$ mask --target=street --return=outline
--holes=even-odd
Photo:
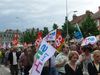
[[[4,65],[0,65],[0,75],[10,75],[10,70],[6,67]]]

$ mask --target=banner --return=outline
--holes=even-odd
[[[55,46],[58,52],[62,51],[61,50],[61,48],[64,42],[64,39],[61,34],[61,31],[57,30],[57,33],[55,42]]]
[[[31,71],[30,75],[41,75],[42,70],[44,65],[47,60],[53,56],[56,50],[54,49],[56,48],[54,48],[49,44],[45,41],[44,40],[40,43],[42,44],[40,45],[39,49],[35,55],[36,59],[36,60],[33,65],[31,69]]]
[[[74,36],[77,42],[81,42],[83,40],[83,36],[78,24],[76,24],[76,31],[74,31]]]
[[[45,36],[47,37],[44,37],[44,40],[49,41],[55,41],[56,37],[56,30],[51,31],[48,35]]]
[[[90,37],[86,37],[82,42],[81,46],[87,45],[90,44],[94,44],[98,41],[97,40],[95,36],[88,36]]]
[[[15,33],[12,41],[12,44],[15,46],[17,46],[18,42],[18,39],[19,37],[17,33],[16,34]]]
[[[36,49],[37,49],[42,41],[42,32],[38,32],[38,36],[35,42],[35,45]]]

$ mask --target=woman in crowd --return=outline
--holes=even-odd
[[[72,52],[69,52],[69,56],[68,57],[69,61],[65,66],[65,70],[66,74],[64,75],[84,75],[82,74],[82,70],[76,63],[77,59],[78,61],[79,56],[78,52],[74,51],[70,51]]]
[[[93,62],[89,63],[88,65],[88,69],[89,75],[100,75],[100,50],[95,50],[93,53]]]

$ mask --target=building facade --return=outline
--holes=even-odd
[[[5,44],[11,43],[15,34],[18,34],[19,38],[19,40],[22,36],[22,32],[18,30],[13,30],[9,29],[3,32],[0,32],[0,44],[4,45],[2,44],[6,43]]]
[[[73,16],[73,18],[71,22],[74,26],[76,24],[81,25],[81,24],[89,13],[92,17],[93,17],[97,24],[98,30],[100,30],[100,7],[98,7],[98,11],[95,13],[93,13],[88,10],[87,10],[85,14],[78,16],[77,17],[75,13]]]

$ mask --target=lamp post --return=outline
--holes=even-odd
[[[68,9],[67,0],[66,1],[66,14],[65,21],[67,28],[67,34],[66,38],[67,42],[69,41],[69,37],[68,26]]]
[[[68,11],[68,4],[67,0],[66,1],[66,14],[65,21],[67,28],[67,32],[66,39],[69,45],[69,38],[70,38],[69,34],[69,30],[68,19],[68,14],[69,16]],[[74,14],[77,12],[76,10],[71,12],[75,13]]]

